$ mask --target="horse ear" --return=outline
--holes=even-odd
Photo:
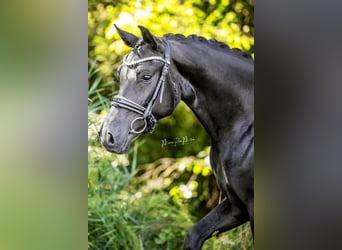
[[[128,32],[124,31],[119,28],[114,24],[114,25],[117,30],[119,34],[119,35],[126,45],[132,48],[134,48],[139,39],[140,38]]]
[[[144,41],[152,46],[152,50],[153,49],[157,50],[158,46],[158,42],[157,38],[152,35],[148,29],[143,26],[139,25],[138,27],[141,31],[143,38]]]

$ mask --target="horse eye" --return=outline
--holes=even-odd
[[[143,75],[142,79],[143,77],[143,80],[147,80],[146,81],[151,79],[153,77],[150,75]]]

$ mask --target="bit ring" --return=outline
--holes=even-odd
[[[131,135],[131,133],[136,134],[140,134],[144,132],[146,130],[147,126],[147,122],[145,117],[138,117],[134,119],[131,123],[131,128],[129,132]],[[137,131],[133,128],[134,123],[135,123],[140,120],[143,120],[144,122],[144,126],[141,130]]]

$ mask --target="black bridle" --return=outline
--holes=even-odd
[[[161,75],[159,79],[151,99],[148,104],[146,108],[122,96],[117,95],[113,97],[112,106],[118,108],[123,108],[139,114],[140,115],[131,122],[130,127],[131,127],[129,133],[139,134],[151,132],[153,131],[156,125],[157,121],[152,112],[153,107],[157,99],[158,95],[160,95],[160,103],[162,103],[163,92],[164,90],[164,85],[169,68],[170,62],[170,45],[166,39],[162,39],[165,46],[164,58],[156,56],[153,56],[130,62],[127,62],[127,55],[125,56],[123,61],[123,65],[130,67],[135,66],[143,62],[155,60],[160,61],[164,63]],[[134,128],[134,124],[140,120],[144,121],[144,125],[142,129],[137,132]]]

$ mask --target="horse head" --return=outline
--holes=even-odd
[[[118,72],[120,83],[120,89],[118,95],[113,98],[112,106],[108,114],[100,127],[99,134],[102,144],[108,151],[116,153],[126,153],[132,141],[141,134],[153,131],[158,120],[171,114],[179,102],[181,97],[180,88],[172,79],[172,74],[176,69],[171,60],[171,47],[166,39],[157,37],[151,34],[149,30],[142,26],[138,26],[142,34],[142,39],[128,32],[122,30],[115,26],[123,42],[134,50],[124,57],[123,64],[118,68]]]

